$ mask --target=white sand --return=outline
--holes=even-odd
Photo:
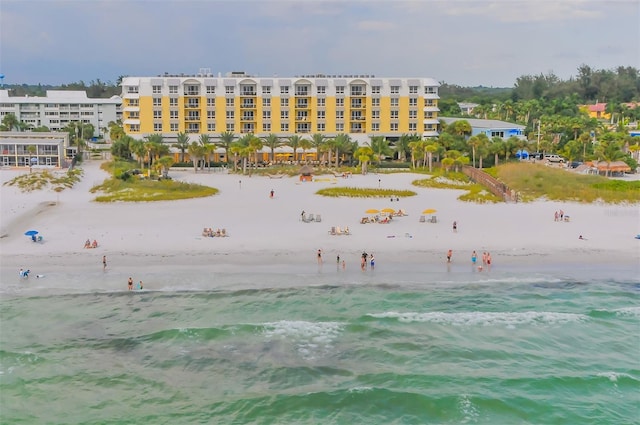
[[[150,267],[211,269],[227,265],[246,266],[276,264],[316,264],[316,251],[321,248],[326,262],[334,262],[337,254],[356,265],[362,250],[375,253],[378,263],[436,264],[444,262],[446,250],[453,249],[455,261],[470,261],[471,250],[491,252],[495,268],[503,264],[593,264],[634,266],[638,264],[640,241],[633,238],[640,232],[640,212],[638,205],[628,206],[541,201],[523,204],[496,204],[480,205],[458,201],[461,191],[416,188],[410,182],[425,176],[410,174],[374,174],[302,183],[296,178],[274,179],[213,172],[173,171],[173,179],[210,185],[219,189],[219,194],[208,198],[167,202],[103,204],[91,201],[96,197],[88,191],[106,177],[97,161],[83,164],[85,175],[79,184],[58,194],[50,190],[24,193],[12,187],[2,186],[0,257],[3,281],[21,267],[30,268],[33,273],[48,273],[72,268],[80,271],[102,269],[101,256],[107,255],[110,268],[119,267],[123,270],[138,270]],[[419,194],[392,202],[388,199],[327,198],[314,194],[319,188],[337,186],[409,189]],[[404,209],[410,215],[394,219],[390,224],[359,224],[367,209]],[[201,237],[202,227],[225,228],[231,236],[224,238]],[[420,212],[427,208],[437,209],[438,224],[419,222]],[[301,210],[322,216],[322,223],[305,223],[300,220]],[[327,233],[331,226],[348,226],[352,235],[332,236]],[[44,238],[43,243],[33,243],[23,232],[36,229]],[[552,215],[560,208],[571,217],[570,222],[555,222]],[[25,171],[2,169],[0,175],[2,183]],[[86,238],[97,239],[100,245],[97,249],[83,249]],[[454,219],[458,224],[457,234],[451,230]],[[273,200],[268,196],[272,188],[276,192]],[[578,240],[581,234],[588,240]]]

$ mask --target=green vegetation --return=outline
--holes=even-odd
[[[456,172],[450,172],[443,175],[442,170],[438,170],[436,174],[427,179],[414,180],[412,184],[419,187],[442,189],[459,189],[467,191],[457,199],[459,200],[480,203],[493,203],[502,202],[502,199],[494,195],[481,185],[471,182],[469,178],[462,173]]]
[[[105,193],[96,197],[97,202],[110,202],[121,201],[134,202],[157,201],[186,199],[211,196],[218,193],[218,189],[206,186],[173,181],[168,179],[154,180],[144,178],[144,170],[138,170],[140,174],[136,174],[137,162],[122,160],[118,160],[102,164],[102,168],[111,173],[113,177],[106,180],[100,185],[91,188],[92,193],[101,192]]]
[[[344,187],[336,187],[332,188],[319,189],[316,194],[324,196],[333,197],[369,198],[382,198],[395,196],[404,197],[414,196],[418,194],[412,191],[406,190],[378,189],[345,187]]]
[[[587,202],[603,201],[609,203],[640,202],[640,181],[627,181],[611,180],[602,176],[577,174],[565,170],[537,164],[523,163],[512,163],[499,166],[496,171],[497,177],[512,189],[520,193],[522,201],[529,201],[540,198],[568,201]]]
[[[73,187],[73,185],[79,181],[83,173],[82,169],[73,169],[62,175],[56,175],[47,170],[39,172],[31,173],[18,176],[4,183],[4,185],[17,187],[24,192],[29,192],[35,190],[40,190],[48,187],[57,192],[63,191],[64,189]]]

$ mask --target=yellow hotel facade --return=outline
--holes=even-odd
[[[214,142],[223,131],[239,135],[251,133],[261,138],[271,133],[283,138],[296,134],[302,136],[318,133],[331,137],[344,132],[360,142],[368,140],[369,136],[384,136],[392,140],[403,134],[417,134],[423,137],[434,137],[438,135],[438,82],[432,78],[377,78],[372,75],[308,75],[286,78],[277,77],[269,78],[252,76],[242,72],[234,72],[223,76],[203,72],[193,75],[163,75],[155,77],[126,77],[122,79],[123,123],[125,133],[138,139],[154,133],[162,134],[166,141],[172,141],[178,132],[187,132],[194,141],[199,134],[209,134]]]

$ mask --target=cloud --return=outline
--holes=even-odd
[[[368,31],[389,31],[394,30],[397,28],[395,24],[391,22],[384,21],[368,20],[363,20],[365,21],[360,21],[356,23],[355,27],[359,30]]]

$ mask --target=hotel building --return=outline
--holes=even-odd
[[[13,114],[18,120],[30,125],[35,128],[45,126],[51,131],[61,131],[71,122],[80,122],[93,125],[95,130],[94,137],[102,135],[102,129],[108,127],[109,122],[121,119],[121,109],[122,99],[116,95],[108,99],[96,98],[88,98],[85,91],[72,91],[48,90],[45,97],[31,96],[10,96],[8,90],[0,90],[0,121],[8,114]]]
[[[210,135],[214,142],[221,132],[230,132],[239,135],[249,133],[262,137],[272,133],[284,138],[295,134],[304,136],[318,133],[331,137],[344,132],[359,142],[368,141],[370,136],[383,136],[393,139],[403,134],[418,134],[424,137],[438,136],[438,82],[432,78],[378,78],[372,75],[306,75],[294,77],[257,77],[238,72],[215,76],[205,69],[195,75],[163,75],[155,77],[126,77],[122,79],[123,123],[125,133],[138,139],[157,132],[172,142],[178,132]]]

